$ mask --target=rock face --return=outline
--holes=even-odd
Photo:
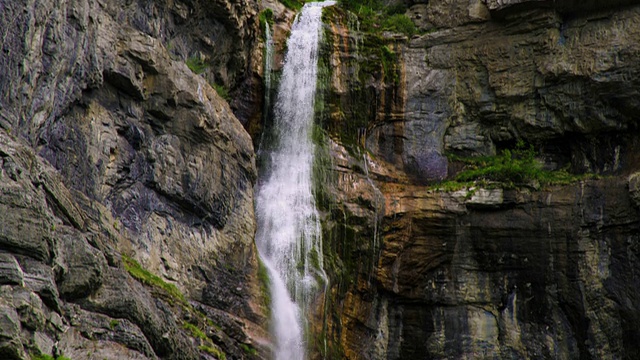
[[[328,67],[322,120],[331,138],[331,162],[323,205],[326,262],[332,281],[327,329],[330,357],[356,359],[634,359],[640,351],[638,329],[639,266],[638,151],[637,92],[639,7],[626,2],[524,1],[464,1],[414,2],[407,12],[425,33],[408,38],[392,34],[362,34],[349,27],[349,15],[332,14],[324,60]],[[454,191],[423,184],[453,177],[460,166],[447,160],[447,153],[461,156],[492,155],[521,141],[534,145],[545,168],[605,174],[604,179],[577,181],[569,185],[511,189],[479,186]]]
[[[26,1],[0,1],[2,44],[0,60],[0,212],[0,359],[28,359],[30,354],[64,355],[73,359],[112,358],[160,358],[191,359],[220,357],[223,352],[230,358],[260,358],[262,351],[248,351],[265,340],[264,315],[257,274],[258,266],[254,246],[253,186],[256,176],[254,152],[250,138],[228,104],[211,88],[213,83],[229,88],[232,96],[260,92],[255,81],[261,59],[258,42],[258,4],[253,1],[109,1],[77,0],[60,2]],[[202,76],[195,75],[184,62],[199,65]],[[207,335],[206,340],[192,331],[195,326]],[[261,109],[244,98],[246,107]],[[236,108],[240,117],[253,116]],[[123,263],[121,253],[134,258]]]
[[[483,207],[465,191],[445,194],[408,186],[401,191],[385,192],[384,216],[378,225],[380,230],[379,248],[373,250],[377,260],[373,268],[363,269],[359,278],[342,300],[341,341],[348,358],[436,359],[463,358],[632,358],[637,352],[638,332],[635,323],[640,315],[633,299],[637,298],[638,272],[637,232],[639,213],[631,204],[623,182],[618,180],[602,180],[532,193],[525,191],[506,191],[501,203],[491,200]]]

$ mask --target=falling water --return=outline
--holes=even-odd
[[[291,29],[283,71],[275,103],[272,141],[271,148],[261,152],[268,166],[261,175],[257,191],[256,204],[256,214],[258,222],[258,232],[256,240],[260,254],[271,276],[272,329],[276,342],[274,357],[278,360],[300,360],[305,358],[305,347],[303,334],[310,304],[319,289],[327,280],[324,272],[320,225],[312,189],[312,173],[315,151],[311,136],[313,126],[314,108],[317,74],[318,47],[321,34],[321,18],[322,8],[335,3],[327,1],[322,3],[306,3]]]

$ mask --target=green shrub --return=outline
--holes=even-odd
[[[450,156],[450,160],[464,163],[466,167],[455,178],[456,182],[469,184],[470,182],[483,181],[492,181],[502,183],[502,186],[510,187],[536,182],[541,185],[562,185],[585,179],[599,177],[594,174],[585,174],[579,175],[571,174],[565,169],[553,171],[544,171],[536,159],[537,154],[532,146],[526,147],[523,142],[519,141],[514,149],[506,149],[496,156],[465,158]],[[454,186],[446,182],[450,188]]]
[[[208,66],[201,58],[196,56],[191,56],[193,57],[190,57],[186,60],[186,64],[191,71],[196,74],[200,74],[204,72],[207,68]]]
[[[509,150],[503,150],[499,156],[493,157],[481,158],[474,164],[472,163],[468,165],[466,170],[461,173],[455,178],[460,181],[485,180],[497,181],[507,183],[525,183],[534,180],[538,180],[541,176],[542,171],[540,165],[535,159],[535,152],[532,147],[524,148],[523,143],[519,143],[517,147],[513,151]]]
[[[410,18],[403,14],[394,14],[384,20],[382,26],[384,30],[402,33],[410,37],[416,33],[416,28],[414,23]]]
[[[380,30],[396,32],[405,34],[410,37],[417,32],[415,25],[410,18],[405,15],[407,5],[401,4],[385,7],[383,3],[379,0],[340,0],[339,5],[343,8],[357,15],[361,24],[361,29],[366,32],[378,33]]]
[[[163,280],[142,267],[137,261],[123,254],[122,258],[125,268],[129,273],[133,277],[142,283],[162,289],[168,293],[172,297],[184,303],[186,303],[184,296],[176,286],[168,283]]]

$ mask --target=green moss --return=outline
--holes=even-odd
[[[183,303],[186,303],[184,296],[176,286],[166,282],[159,277],[145,269],[135,260],[123,254],[122,258],[125,268],[132,277],[145,284],[162,289],[173,298]]]
[[[279,0],[284,6],[290,9],[298,11],[299,10],[303,7],[304,3],[304,1],[298,0]]]
[[[396,53],[386,45],[385,45],[380,48],[380,57],[382,61],[383,71],[384,80],[391,79],[394,84],[398,85],[399,81],[399,77],[396,70],[397,61],[398,61]]]
[[[187,59],[185,63],[192,72],[196,74],[200,74],[204,72],[208,67],[208,66],[201,58],[196,56],[192,56]]]
[[[187,322],[183,323],[183,328],[189,332],[191,336],[202,340],[207,340],[208,338],[204,331],[202,330],[197,326],[191,323]]]
[[[257,350],[253,347],[250,345],[242,343],[240,346],[243,350],[246,353],[250,355],[257,355]]]
[[[230,100],[230,97],[228,89],[223,85],[216,83],[212,83],[210,84],[218,94],[219,96],[228,101]]]
[[[270,312],[271,308],[270,283],[270,278],[268,272],[268,270],[260,258],[259,258],[258,274],[258,278],[260,286],[261,297],[261,301],[264,308],[267,312]],[[267,313],[267,318],[270,318],[271,313]]]
[[[109,327],[113,330],[115,328],[119,325],[119,321],[115,319],[112,319],[109,323]]]
[[[274,22],[273,11],[268,8],[264,10],[259,14],[259,20],[261,29],[265,29],[266,25],[272,26]]]
[[[32,355],[31,359],[34,360],[56,360],[56,358],[51,355],[45,354],[41,354],[37,355]]]
[[[209,345],[200,345],[198,348],[199,350],[204,351],[214,356],[218,359],[222,360],[226,360],[226,355],[222,350],[217,347]]]

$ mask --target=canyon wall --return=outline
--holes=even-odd
[[[256,177],[253,143],[241,124],[260,114],[262,59],[257,1],[118,1],[73,0],[69,1],[0,1],[2,48],[0,59],[0,193],[0,357],[4,359],[27,359],[37,354],[64,356],[73,359],[115,358],[142,359],[258,358],[267,355],[269,340],[265,330],[266,309],[254,244],[253,187]],[[231,107],[213,88],[229,91]]]
[[[331,346],[324,348],[331,358],[368,359],[633,359],[638,353],[638,270],[640,214],[637,201],[638,139],[637,73],[640,69],[639,37],[640,7],[629,2],[521,1],[443,1],[411,2],[406,13],[418,25],[418,34],[410,37],[383,31],[360,32],[353,16],[337,10],[327,16],[324,99],[320,121],[329,138],[324,190],[325,243],[332,255],[327,259],[332,277],[327,333]],[[494,156],[520,142],[532,145],[544,169],[591,175],[591,180],[578,180],[562,185],[480,183],[473,185],[437,185],[439,180],[452,179],[464,166],[459,157]]]
[[[407,14],[418,27],[418,35],[360,31],[356,17],[336,8],[328,9],[322,59],[317,136],[316,196],[322,212],[326,268],[332,280],[308,340],[313,358],[384,359],[558,359],[632,359],[639,351],[638,321],[640,194],[637,79],[640,68],[640,9],[633,1],[434,0],[407,3]],[[63,355],[73,359],[125,359],[268,358],[268,298],[254,247],[253,189],[256,178],[254,147],[244,125],[259,143],[262,111],[262,49],[258,15],[261,5],[274,9],[277,71],[293,13],[274,1],[248,1],[24,0],[0,2],[0,190],[0,358],[25,359],[37,354]],[[480,183],[469,186],[436,185],[453,177],[465,166],[457,157],[495,155],[521,141],[533,146],[544,169],[600,175],[562,185]]]

